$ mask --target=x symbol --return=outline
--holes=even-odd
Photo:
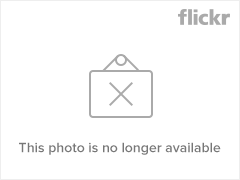
[[[132,106],[133,105],[123,94],[133,83],[132,82],[121,92],[110,82],[109,84],[120,94],[109,104],[110,106],[121,96]]]

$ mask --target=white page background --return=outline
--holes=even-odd
[[[239,178],[239,2],[163,2],[151,1],[111,2],[107,1],[99,2],[74,1],[68,2],[13,2],[1,2],[1,114],[1,177],[5,179],[50,178],[74,179],[79,178],[101,179],[110,178],[122,179],[177,178],[206,178],[224,179]],[[141,70],[152,70],[154,77],[154,104],[153,117],[149,119],[93,119],[88,116],[88,83],[90,70],[102,70],[118,53],[123,53]],[[46,153],[21,153],[18,142],[25,142],[36,143],[44,145],[60,143],[65,145],[75,143],[87,146],[89,142],[99,145],[106,144],[112,144],[119,145],[123,142],[130,144],[158,144],[163,145],[172,144],[179,145],[191,142],[196,144],[212,142],[221,146],[221,152],[211,154],[171,153],[154,153],[146,155],[117,153],[113,154],[65,153],[54,154],[50,156]],[[180,26],[177,14],[183,9],[198,9],[199,13],[205,13],[212,9],[217,13],[231,13],[226,26]]]

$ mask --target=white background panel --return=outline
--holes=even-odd
[[[12,179],[81,179],[124,179],[190,179],[228,179],[239,178],[239,3],[235,1],[168,1],[58,1],[34,1],[1,1],[1,179]],[[153,118],[117,118],[90,118],[89,113],[89,71],[94,70],[102,70],[116,55],[121,53],[125,54],[140,70],[151,70],[153,74],[154,101]],[[186,144],[190,142],[197,144],[212,142],[221,146],[221,153],[168,153],[164,152],[145,155],[134,153],[124,154],[119,152],[107,154],[99,153],[56,153],[49,156],[47,150],[43,153],[21,153],[18,142],[27,142],[45,145],[60,143],[65,145],[74,143],[86,146],[90,143],[100,146],[104,144],[119,145],[123,142],[133,145],[156,144],[166,145],[171,144]],[[178,15],[181,9],[198,9],[199,14],[208,13],[211,8],[216,13],[230,13],[231,17],[227,21],[227,26],[180,26]],[[131,93],[130,88],[126,95],[130,97]],[[126,84],[119,84],[121,90]],[[108,95],[116,95],[114,91]]]

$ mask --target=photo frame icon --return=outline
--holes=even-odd
[[[102,70],[93,70],[89,72],[89,114],[91,118],[151,118],[153,115],[153,72],[150,70],[140,70],[123,54],[119,54]],[[119,66],[124,66],[127,62],[136,70],[107,70],[114,62]],[[118,59],[119,57],[124,57],[124,62],[119,64]]]

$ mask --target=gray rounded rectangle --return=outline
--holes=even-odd
[[[89,74],[89,116],[92,118],[151,118],[153,115],[153,72],[149,70],[91,70]],[[93,115],[92,112],[92,80],[92,73],[94,73],[95,72],[102,73],[125,72],[135,72],[133,73],[149,72],[151,75],[151,96],[150,94],[151,100],[150,106],[151,111],[150,115],[144,116],[139,115],[129,116],[119,116],[99,115]],[[124,96],[120,93],[122,92],[119,92],[119,96]],[[114,86],[113,84],[111,85],[111,84],[109,85]],[[111,105],[113,102],[110,104]]]

